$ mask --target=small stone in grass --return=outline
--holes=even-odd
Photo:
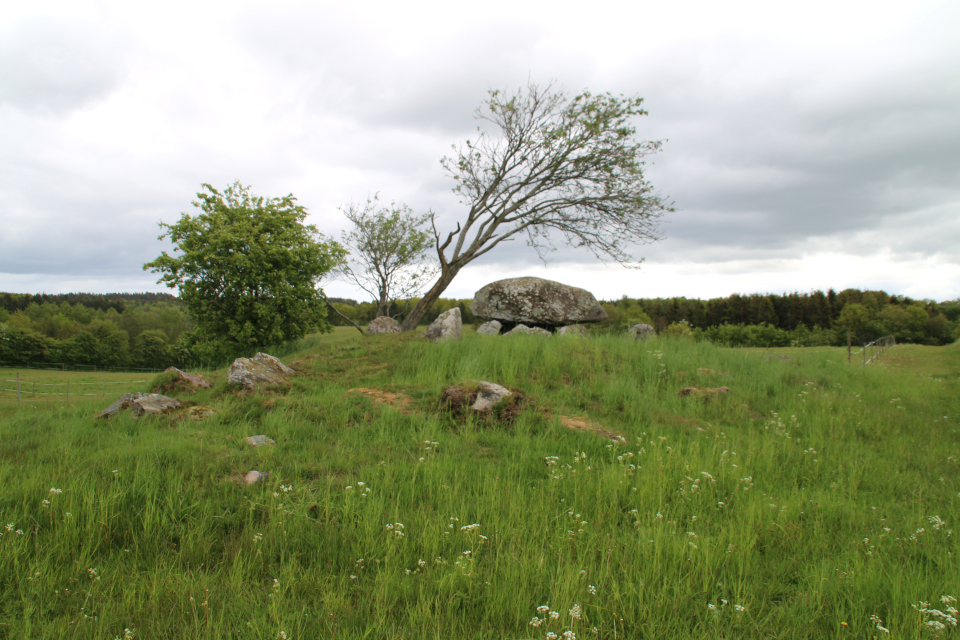
[[[261,481],[264,476],[265,475],[256,470],[251,470],[246,473],[244,477],[245,484],[251,485]]]
[[[275,441],[264,435],[254,435],[246,438],[246,442],[252,446],[256,447],[266,445],[272,445],[276,444]]]

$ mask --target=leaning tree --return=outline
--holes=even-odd
[[[642,98],[582,93],[572,98],[561,90],[531,84],[512,95],[493,90],[475,116],[488,124],[486,131],[480,128],[477,142],[465,141],[454,156],[441,159],[444,170],[456,182],[455,190],[468,212],[443,239],[434,215],[431,220],[440,270],[438,279],[404,320],[403,330],[412,330],[463,267],[501,244],[522,234],[542,258],[557,236],[574,247],[585,247],[601,259],[611,259],[625,266],[638,266],[641,261],[632,254],[637,245],[659,240],[657,223],[664,213],[674,210],[643,176],[646,156],[659,152],[662,142],[635,139],[634,117],[647,114],[641,107]]]

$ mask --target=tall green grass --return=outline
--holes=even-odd
[[[95,420],[96,403],[21,409],[0,425],[0,638],[124,638],[125,629],[138,638],[542,638],[570,631],[578,638],[817,638],[886,636],[932,638],[931,620],[947,624],[940,637],[959,636],[940,596],[960,596],[956,522],[960,497],[957,381],[886,368],[849,366],[840,354],[796,351],[790,361],[764,360],[760,354],[688,342],[479,337],[437,346],[405,334],[306,343],[285,358],[303,371],[287,390],[245,396],[223,385],[181,400],[215,406],[219,414],[202,422],[173,418]],[[518,419],[509,425],[452,417],[439,406],[443,387],[468,380],[488,380],[520,389],[525,399]],[[399,410],[348,390],[359,386],[409,396],[410,407]],[[619,441],[561,426],[562,416],[577,416],[624,438]],[[677,396],[684,387],[729,387],[730,393],[708,397]],[[251,448],[243,439],[258,433],[277,440],[273,447]],[[269,474],[264,482],[248,487],[239,478],[252,468]]]

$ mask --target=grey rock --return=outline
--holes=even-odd
[[[401,326],[399,322],[387,316],[379,316],[369,323],[365,332],[372,335],[388,333],[401,333]]]
[[[587,337],[588,334],[586,325],[578,324],[576,325],[567,325],[559,328],[556,333],[560,336],[566,336]]]
[[[593,295],[586,290],[535,277],[522,277],[493,282],[478,290],[470,307],[475,316],[485,319],[494,319],[512,323],[524,323],[532,325],[561,326],[569,324],[597,322],[607,319],[607,315]]]
[[[435,343],[454,339],[459,341],[462,337],[462,326],[461,315],[459,307],[454,307],[439,315],[435,321],[424,331],[423,336]]]
[[[478,388],[478,396],[471,409],[479,412],[488,411],[501,401],[513,395],[510,390],[497,384],[484,381],[480,381]]]
[[[264,435],[256,435],[245,438],[247,443],[254,447],[272,445],[276,444],[275,441]]]
[[[643,323],[639,323],[630,328],[627,334],[635,340],[645,341],[650,339],[656,337],[655,330],[651,325]]]
[[[296,374],[293,369],[283,364],[279,359],[264,353],[258,353],[252,358],[238,358],[231,364],[228,374],[228,384],[241,384],[246,390],[252,390],[260,384],[281,385],[286,383],[286,376]]]
[[[178,376],[182,380],[187,382],[194,388],[201,388],[206,389],[211,388],[211,384],[198,374],[193,374],[185,372],[174,367],[169,367],[163,372],[168,373],[172,373]]]
[[[503,335],[507,336],[524,334],[531,335],[551,336],[552,335],[550,331],[537,327],[529,327],[523,324],[519,324]]]
[[[251,485],[261,481],[264,477],[264,474],[256,470],[251,470],[246,473],[244,477],[245,484]]]
[[[482,335],[499,335],[503,325],[498,320],[492,320],[482,324],[476,331],[477,334]]]
[[[179,408],[181,404],[175,399],[160,394],[146,393],[126,394],[100,413],[98,417],[105,418],[113,416],[125,410],[132,410],[137,416],[150,415],[159,415]]]

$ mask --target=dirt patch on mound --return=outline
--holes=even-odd
[[[366,396],[381,404],[386,404],[402,412],[409,412],[413,400],[404,394],[393,393],[371,388],[355,388],[348,390],[348,393],[358,393]]]
[[[588,431],[618,443],[626,443],[627,441],[625,437],[606,428],[584,417],[578,416],[560,416],[560,423],[563,427],[574,430],[583,431]]]

